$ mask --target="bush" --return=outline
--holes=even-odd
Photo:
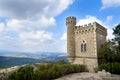
[[[28,66],[22,67],[15,72],[14,72],[11,74],[10,75],[8,78],[10,79],[8,80],[34,80],[34,74],[33,67],[26,65]]]
[[[9,80],[52,80],[54,79],[68,74],[81,72],[85,71],[85,66],[81,65],[71,64],[73,65],[69,64],[68,64],[64,62],[60,61],[61,62],[54,63],[50,63],[40,64],[37,69],[37,70],[34,71],[34,68],[30,66],[28,66],[22,67],[15,72],[13,73],[9,76]]]
[[[107,71],[112,73],[113,74],[120,74],[120,63],[116,62],[111,62],[113,63],[106,63],[102,64],[99,66],[99,70],[105,69]]]

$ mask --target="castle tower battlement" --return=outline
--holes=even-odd
[[[75,25],[76,25],[76,17],[72,16],[71,17],[67,17],[66,20],[66,25],[72,25],[70,24]]]
[[[82,25],[76,26],[75,27],[75,32],[74,30],[75,34],[83,33],[82,34],[84,33],[91,32],[98,30],[96,31],[106,36],[107,34],[107,29],[103,27],[103,26],[96,22],[94,22],[92,23],[87,24],[80,26]]]
[[[73,64],[81,64],[86,65],[86,66],[90,72],[94,72],[94,70],[98,67],[101,62],[100,57],[99,58],[100,54],[98,52],[99,50],[103,45],[106,41],[107,31],[107,29],[98,23],[96,22],[91,23],[83,25],[76,26],[76,17],[71,16],[73,17],[68,17],[66,18],[67,34],[67,54],[69,62]]]

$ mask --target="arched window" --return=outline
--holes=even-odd
[[[87,45],[85,41],[84,40],[81,44],[81,52],[86,52],[87,50]]]

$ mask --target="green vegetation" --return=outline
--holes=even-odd
[[[109,40],[108,42],[104,44],[104,47],[99,50],[100,57],[102,57],[102,63],[113,62],[120,62],[120,53],[118,53],[118,47],[117,49],[118,45],[115,45],[115,42]]]
[[[22,67],[16,71],[9,75],[8,80],[52,80],[54,79],[68,74],[81,72],[86,71],[85,68],[85,66],[81,65],[77,65],[73,64],[73,65],[66,63],[62,61],[61,62],[53,63],[47,63],[39,64],[36,69],[35,65],[34,67],[29,65]]]
[[[67,62],[68,62],[67,57],[68,56],[64,56],[65,54],[66,53],[62,53],[64,55],[62,56],[58,56],[62,54],[60,53],[56,53],[46,52],[39,52],[35,54],[31,53],[19,53],[18,51],[18,54],[25,55],[29,56],[27,57],[31,56],[35,56],[37,58],[38,56],[38,59],[29,58],[19,57],[12,57],[4,56],[0,56],[0,68],[8,68],[14,66],[20,66],[26,64],[30,64],[40,62],[56,62],[62,60],[66,61]],[[41,58],[39,58],[39,56],[44,56]],[[4,53],[5,52],[1,53],[4,54]],[[14,52],[13,54],[15,54]]]
[[[105,69],[107,71],[114,74],[120,74],[120,63],[116,62],[111,62],[113,63],[105,63],[100,65],[99,70]]]
[[[117,43],[119,46],[119,54],[120,52],[120,22],[113,30],[113,34],[115,35],[115,39],[114,39]]]
[[[14,57],[10,57],[0,56],[0,68],[8,68],[9,67],[22,65],[26,64],[30,64],[40,62],[40,60],[38,59],[26,58]]]
[[[115,36],[115,38],[111,40],[107,40],[109,41],[105,43],[103,49],[102,47],[99,51],[99,54],[101,54],[100,57],[102,57],[102,62],[101,60],[102,64],[99,66],[99,70],[105,69],[105,70],[115,74],[120,74],[120,24],[119,24],[113,29],[113,33]]]

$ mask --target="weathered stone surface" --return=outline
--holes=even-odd
[[[101,76],[97,73],[89,73],[86,72],[82,73],[76,73],[68,75],[65,76],[54,80],[120,80],[120,75],[113,75],[112,73],[112,76]]]
[[[102,77],[111,77],[111,73],[109,72],[107,72],[104,70],[100,71],[98,71],[98,75]]]

